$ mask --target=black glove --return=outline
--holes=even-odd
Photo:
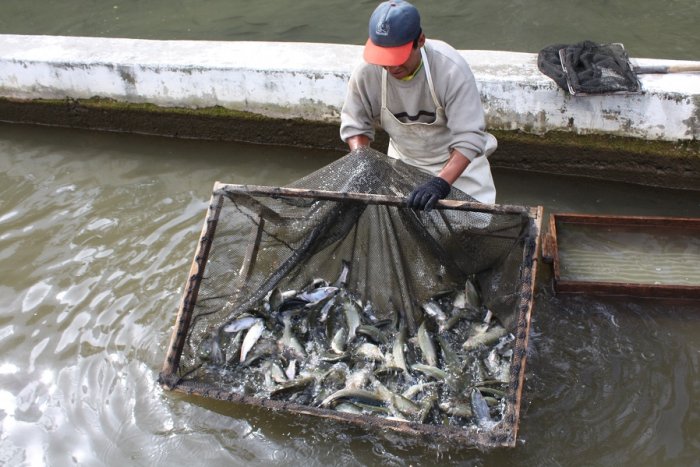
[[[408,207],[430,211],[435,205],[439,199],[443,199],[449,194],[451,187],[449,183],[440,177],[433,177],[432,179],[414,189],[407,199],[407,203]]]

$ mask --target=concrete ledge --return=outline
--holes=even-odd
[[[362,47],[346,45],[283,43],[174,41],[0,35],[0,122],[25,123],[192,138],[227,140],[321,148],[347,152],[339,137],[339,112],[344,99],[346,84],[354,64],[361,60]],[[487,112],[489,128],[499,139],[499,149],[489,158],[493,166],[696,190],[700,189],[700,74],[641,75],[645,93],[632,96],[570,96],[537,69],[535,54],[500,52],[462,51],[474,70]],[[388,138],[380,130],[373,147],[385,151]],[[657,60],[636,60],[639,64],[688,62]]]
[[[309,121],[338,123],[348,77],[355,64],[361,60],[362,47],[350,45],[253,42],[171,41],[48,36],[0,35],[0,97],[18,100],[107,98],[126,103],[148,103],[164,107],[201,108],[220,107],[276,118],[301,118]],[[657,75],[640,75],[645,93],[632,96],[570,96],[537,70],[536,54],[489,51],[461,51],[474,71],[487,112],[489,128],[495,130],[517,130],[540,135],[552,131],[564,131],[576,134],[604,134],[652,140],[676,141],[700,139],[700,76],[696,73]],[[679,64],[691,62],[639,59],[638,64]]]

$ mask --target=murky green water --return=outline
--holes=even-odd
[[[541,267],[533,317],[532,347],[528,362],[518,448],[484,453],[386,433],[374,433],[325,421],[271,413],[163,392],[156,382],[214,181],[282,185],[320,167],[339,155],[274,147],[202,142],[6,125],[0,127],[0,465],[361,465],[695,465],[700,454],[700,315],[697,303],[552,295],[549,267]],[[545,205],[548,211],[691,216],[700,216],[700,192],[684,192],[498,170],[499,203]]]
[[[557,234],[561,280],[599,282],[623,284],[683,286],[700,287],[700,230],[674,226],[670,223],[666,226],[648,226],[640,228],[622,226],[574,224],[562,225]]]
[[[4,0],[0,9],[0,32],[7,34],[40,34],[161,39],[297,41],[360,44],[367,39],[367,19],[377,2],[373,0],[354,1],[285,0],[265,2],[243,0],[116,0],[106,1],[84,0],[34,0]],[[649,0],[596,0],[589,2],[555,2],[547,0],[498,2],[489,0],[443,0],[439,1],[415,0],[414,4],[421,10],[423,27],[427,35],[445,40],[460,49],[536,52],[549,44],[574,43],[586,39],[602,42],[623,42],[631,57],[665,58],[699,60],[697,24],[700,15],[700,3],[695,0],[675,0],[664,2]]]

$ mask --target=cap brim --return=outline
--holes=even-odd
[[[413,41],[397,47],[382,47],[375,45],[369,38],[365,45],[363,57],[367,63],[383,66],[397,66],[406,62],[410,55],[413,45]]]

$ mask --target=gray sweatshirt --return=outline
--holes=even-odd
[[[436,40],[427,40],[424,46],[430,68],[437,99],[445,110],[447,124],[452,136],[449,146],[445,148],[446,156],[451,149],[456,149],[471,160],[483,154],[486,141],[484,112],[474,77],[464,58],[453,48],[444,42]],[[379,125],[381,106],[381,83],[382,67],[363,62],[354,69],[349,81],[346,97],[341,114],[340,137],[344,141],[353,136],[365,135],[374,140],[375,125]],[[399,80],[387,75],[387,108],[402,122],[434,122],[436,107],[431,97],[424,64],[410,81]]]

